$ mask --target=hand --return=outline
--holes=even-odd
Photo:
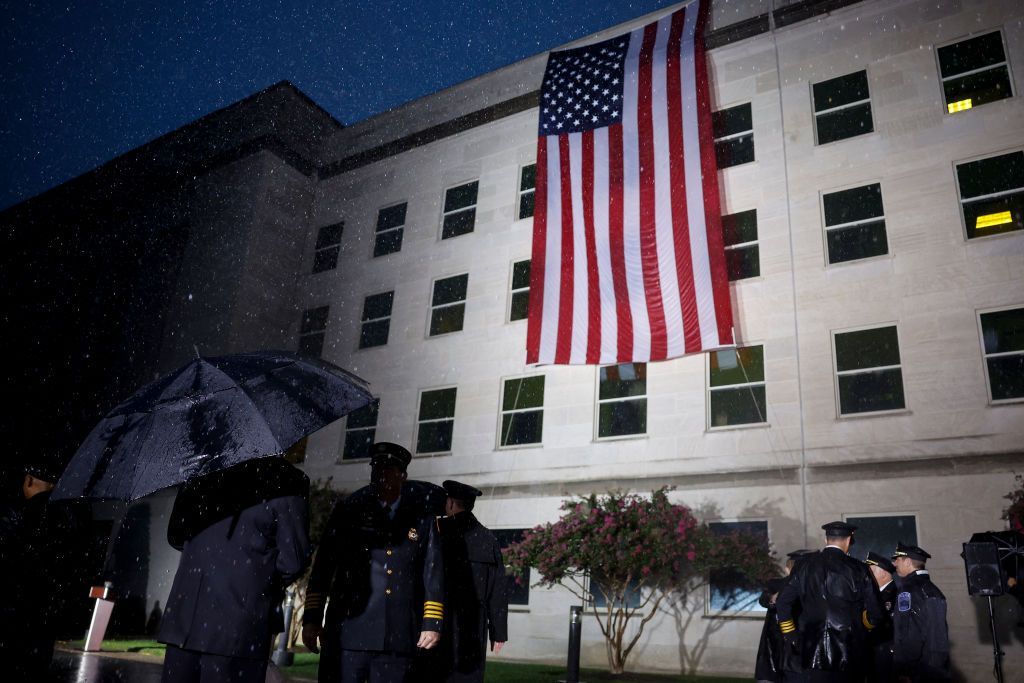
[[[304,624],[301,632],[302,641],[306,648],[311,652],[315,654],[319,654],[318,640],[322,632],[322,626],[315,624]]]
[[[434,648],[440,640],[441,633],[437,631],[422,631],[417,643],[417,647],[426,650]]]
[[[503,647],[505,643],[504,641],[491,641],[491,650],[496,654],[500,652]]]
[[[1015,587],[1018,583],[1016,578],[1011,576],[1007,578],[1007,586],[1011,588]]]

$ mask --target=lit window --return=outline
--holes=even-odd
[[[445,198],[442,231],[442,240],[473,232],[474,227],[478,188],[478,180],[446,190]]]
[[[763,349],[762,345],[739,348],[714,351],[709,354],[708,405],[709,416],[708,423],[711,428],[734,426],[738,425],[767,423]]]
[[[329,306],[323,306],[304,311],[300,326],[298,354],[313,357],[320,357],[323,349],[325,334],[329,313]]]
[[[374,442],[379,410],[379,399],[376,399],[369,404],[348,414],[346,418],[346,426],[344,443],[342,455],[342,460],[348,460],[366,458],[370,457],[370,447]]]
[[[501,447],[535,444],[541,443],[543,431],[543,409],[545,380],[544,376],[535,376],[504,380],[499,443]]]
[[[506,575],[507,587],[506,595],[509,605],[528,606],[532,571],[529,567],[518,580],[511,574]],[[522,540],[523,534],[526,529],[491,529],[503,554],[509,546]]]
[[[318,230],[314,256],[313,273],[318,273],[336,268],[344,223],[340,222],[332,225],[323,226]]]
[[[834,334],[834,347],[840,415],[899,410],[905,408],[905,402],[897,330],[896,326],[889,326]]]
[[[1024,152],[1018,151],[956,165],[956,173],[967,238],[971,239],[1010,232],[1024,229]]]
[[[530,278],[530,259],[513,263],[511,282],[511,288],[509,322],[528,318]]]
[[[451,450],[455,411],[456,388],[442,389],[423,391],[420,397],[416,446],[416,453],[434,453],[447,452]]]
[[[1012,87],[1001,31],[994,31],[989,33],[938,48],[937,53],[947,113],[954,113],[1013,96]]]
[[[892,516],[847,516],[845,522],[857,527],[855,534],[856,542],[850,547],[850,555],[862,561],[866,559],[869,552],[874,552],[885,557],[891,557],[899,541],[905,544],[917,545],[916,518],[912,515],[894,515]]]
[[[1011,309],[981,313],[980,320],[984,357],[991,401],[1008,401],[1024,399],[1024,308]]]
[[[866,70],[831,79],[812,85],[817,144],[823,144],[856,136],[874,131]]]
[[[647,402],[646,391],[646,363],[624,363],[623,364],[604,366],[599,369],[598,406],[598,438],[602,438],[642,434],[646,433]]]
[[[388,341],[394,291],[390,291],[365,297],[363,309],[359,348],[367,348],[385,345]]]
[[[406,219],[407,203],[403,203],[379,209],[375,232],[374,257],[377,257],[397,252],[401,250]]]
[[[739,571],[726,569],[712,572],[709,578],[708,588],[707,615],[735,614],[763,614],[766,610],[758,604],[762,588]],[[763,541],[765,551],[768,547],[768,521],[739,521],[737,522],[712,522],[708,524],[710,531],[716,535],[725,536],[736,533],[742,533]]]
[[[536,165],[532,164],[521,168],[518,197],[517,219],[531,218],[534,214],[534,201],[536,174]]]
[[[468,275],[464,274],[434,281],[429,336],[435,336],[459,331],[463,329],[468,280]]]
[[[885,222],[880,185],[876,183],[869,185],[823,195],[828,263],[833,264],[883,255],[888,253]]]
[[[712,116],[714,144],[718,169],[722,169],[754,161],[754,147],[751,104],[747,103],[715,112]]]
[[[730,281],[735,281],[759,276],[759,247],[757,231],[757,215],[755,209],[722,216],[722,226],[728,277]]]

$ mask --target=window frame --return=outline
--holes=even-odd
[[[545,411],[545,402],[547,390],[547,375],[541,372],[505,376],[501,378],[499,385],[498,416],[496,434],[496,450],[510,450],[543,447],[543,418]],[[527,412],[541,412],[542,422],[540,440],[534,442],[506,445],[502,443],[502,425],[505,414],[525,413]],[[505,410],[504,405],[505,384],[510,381],[542,377],[544,385],[540,407],[520,408]]]
[[[966,217],[964,209],[965,201],[962,197],[959,176],[958,166],[1016,153],[1024,153],[1024,147],[1016,146],[1009,148],[1002,148],[996,151],[952,161],[954,186],[959,206],[959,218],[961,226],[961,235],[965,243],[970,243],[1016,235],[1024,234],[1024,230],[1014,230],[994,234],[972,237],[968,236]],[[1024,185],[1019,188],[968,198],[967,203],[985,200],[1017,193],[1024,195]]]
[[[363,351],[377,348],[387,346],[390,341],[390,322],[394,313],[394,304],[396,296],[396,289],[391,289],[368,294],[363,297],[363,312],[365,312],[366,303],[367,299],[384,294],[392,293],[391,308],[389,315],[385,318],[363,319],[361,311],[359,334],[356,340],[356,347],[355,351]],[[388,336],[384,343],[371,346],[362,346],[363,327],[369,323],[379,322],[383,320],[389,320],[389,325]]]
[[[528,163],[520,164],[517,169],[515,202],[514,207],[514,222],[518,222],[533,219],[536,209],[536,203],[534,203],[534,212],[529,216],[524,217],[520,216],[520,208],[523,195],[530,193],[536,198],[536,167],[537,163],[535,160]],[[530,166],[534,166],[535,170],[534,187],[528,190],[521,190],[523,171]]]
[[[814,138],[814,147],[822,147],[869,135],[879,133],[875,123],[877,119],[875,114],[870,84],[871,80],[869,65],[864,65],[863,68],[815,81],[808,82],[810,102],[810,109],[812,116],[812,126]],[[818,126],[818,116],[862,105],[867,102],[872,124],[872,130],[862,133],[829,141],[823,143],[819,141]],[[818,111],[815,110],[814,91],[815,85],[855,74],[864,71],[865,79],[868,90],[868,98]]]
[[[966,110],[950,111],[945,96],[944,85],[946,81],[995,69],[1005,65],[1011,92],[1009,96],[995,102],[1016,98],[1017,94],[1010,59],[1010,52],[1007,48],[1005,28],[1001,25],[995,27],[973,31],[955,39],[933,44],[932,49],[936,69],[939,101],[943,103],[943,116],[953,116]],[[992,65],[947,77],[943,77],[939,53],[940,49],[981,37],[994,32],[999,32],[1003,51],[1004,61],[999,64]],[[978,106],[995,103],[988,102]],[[971,111],[975,108],[972,102]]]
[[[758,280],[762,279],[760,252],[760,233],[757,212],[757,207],[723,213],[721,217],[734,216],[752,211],[754,215],[754,226],[758,238],[752,241],[742,242],[731,245],[726,245],[723,237],[723,248],[726,253],[726,261],[727,279],[730,284]],[[755,248],[758,254],[758,271],[757,275],[735,279],[729,278],[728,269],[728,252],[737,250]]]
[[[893,257],[888,237],[889,227],[886,217],[883,183],[881,179],[873,179],[862,182],[819,191],[819,209],[822,228],[824,265],[826,269],[846,266],[852,264],[889,258]],[[877,221],[883,221],[884,225],[886,252],[878,255],[842,261],[831,262],[828,241],[828,233],[835,230],[851,228]],[[825,202],[826,195],[830,195],[871,186],[878,185],[880,198],[882,205],[882,216],[829,226],[826,219]]]
[[[468,301],[469,289],[469,271],[465,272],[437,277],[432,280],[429,291],[429,306],[427,318],[426,339],[433,339],[445,337],[453,334],[457,334],[465,330],[465,309]],[[466,294],[464,299],[453,303],[443,304],[435,306],[433,300],[436,283],[440,281],[461,276],[466,276]],[[431,328],[435,309],[455,306],[460,305],[464,306],[463,317],[463,323],[461,329],[435,334],[431,334]]]
[[[982,358],[982,362],[988,405],[993,406],[1010,405],[1024,402],[1024,396],[1005,399],[994,399],[992,395],[992,386],[989,372],[988,357],[1000,357],[1014,355],[1024,355],[1024,350],[1003,352],[992,354],[987,354],[985,348],[984,330],[981,319],[983,314],[996,313],[1005,311],[1024,310],[1024,303],[1016,305],[1010,305],[979,309],[975,310],[975,315],[979,337],[979,347]]]
[[[721,172],[727,169],[754,163],[758,160],[756,147],[753,108],[753,100],[748,100],[734,105],[722,106],[712,112],[712,120],[715,113],[722,112],[747,105],[751,109],[751,128],[747,130],[730,134],[720,137],[714,137],[714,132],[712,129],[712,149],[716,156],[716,171]],[[747,135],[751,137],[752,156],[753,158],[749,161],[722,167],[718,166],[717,161],[717,146],[719,142],[727,142]]]
[[[833,379],[836,414],[837,419],[854,419],[867,417],[896,415],[910,413],[909,404],[903,372],[903,361],[902,344],[897,321],[886,321],[880,323],[830,330],[833,371]],[[900,352],[900,364],[895,366],[880,366],[842,371],[843,375],[863,374],[869,372],[883,370],[899,369],[901,385],[903,389],[904,407],[884,410],[849,413],[842,413],[839,380],[840,373],[838,366],[836,336],[842,334],[886,328],[891,327],[896,328],[897,342],[897,348]]]
[[[744,348],[761,347],[762,361],[765,372],[765,380],[740,384],[735,384],[711,388],[711,352],[705,353],[705,412],[706,422],[705,426],[706,432],[719,432],[733,430],[771,427],[767,414],[768,410],[767,383],[768,378],[767,365],[765,358],[765,344],[760,341],[751,341],[743,344],[743,346],[736,345],[733,349],[738,350]],[[717,391],[757,386],[765,386],[765,412],[763,422],[747,423],[717,426],[712,426],[711,403],[711,394],[713,390]],[[729,349],[716,349],[712,352],[724,351]],[[735,520],[739,521],[756,521],[754,520]]]
[[[408,206],[409,202],[406,198],[405,200],[397,201],[382,205],[377,208],[375,220],[373,226],[373,234],[374,238],[370,246],[370,259],[384,258],[400,253],[405,245],[404,240],[404,230],[408,223]],[[381,212],[398,206],[403,204],[406,204],[406,210],[405,221],[399,226],[380,231],[377,229],[379,222]],[[376,255],[377,241],[380,236],[386,233],[392,232],[402,230],[402,239],[398,250],[379,255]]]
[[[331,271],[337,269],[337,264],[340,253],[340,247],[345,228],[345,220],[340,220],[333,223],[324,224],[318,227],[314,241],[313,263],[310,274],[315,275]],[[319,243],[321,231],[333,227],[339,227],[338,241],[324,246],[315,246]],[[322,252],[326,252],[333,249],[335,252],[333,265],[329,268],[325,268],[320,270],[316,270],[317,258]]]
[[[376,431],[379,425],[380,411],[380,397],[375,397],[370,403],[377,403],[377,419],[372,427],[363,427],[349,428],[349,417],[351,413],[345,417],[345,426],[342,432],[340,446],[335,464],[338,465],[344,465],[352,463],[360,463],[365,464],[372,456],[368,453],[365,457],[351,458],[345,458],[344,456],[348,435],[350,431],[362,431],[373,430],[375,439]]]
[[[453,452],[454,440],[454,427],[457,409],[458,395],[458,386],[454,384],[421,388],[417,393],[417,403],[415,413],[414,436],[412,453],[413,457],[432,457],[449,455]],[[422,452],[418,451],[419,434],[420,426],[425,422],[436,423],[450,421],[452,425],[452,435],[448,450]],[[436,391],[448,390],[453,388],[456,393],[451,417],[421,420],[420,416],[423,394]]]
[[[752,619],[763,620],[768,609],[762,608],[757,604],[757,610],[727,610],[711,609],[711,579],[709,575],[704,586],[704,618]],[[713,524],[735,524],[757,522],[764,522],[765,530],[767,541],[770,548],[772,535],[771,519],[764,517],[754,517],[746,518],[731,517],[719,519],[708,520],[708,525]]]
[[[514,320],[511,319],[513,304],[516,295],[524,293],[527,295],[527,302],[529,302],[529,293],[531,288],[529,282],[526,287],[514,288],[515,266],[524,262],[532,264],[532,258],[513,260],[510,265],[508,283],[508,295],[506,308],[505,323],[508,324],[523,323],[529,320],[528,307],[527,305],[527,316]]]
[[[319,335],[321,338],[320,348],[318,354],[314,357],[323,358],[323,351],[326,344],[326,331],[330,324],[330,304],[325,304],[304,309],[299,318],[299,324],[296,349],[297,354],[302,355],[302,351],[303,339]],[[318,309],[327,309],[323,328],[320,328],[305,332],[302,331],[302,326],[307,314]]]
[[[610,403],[642,400],[646,402],[650,400],[649,387],[645,387],[645,393],[641,396],[635,396],[623,398],[600,399],[601,368],[623,365],[627,363],[606,363],[595,366],[595,382],[594,419],[593,438],[595,442],[601,442],[648,438],[649,434],[649,426],[646,419],[649,413],[649,405],[645,405],[645,431],[636,433],[606,436],[600,436],[600,409],[602,405]],[[642,364],[649,367],[651,363],[643,362]],[[645,384],[649,380],[645,377]]]
[[[440,217],[438,231],[438,241],[443,242],[476,233],[476,211],[479,207],[480,177],[475,177],[477,178],[461,181],[443,188],[440,206]],[[477,183],[477,196],[475,201],[472,205],[454,210],[449,212],[445,210],[448,192],[454,189],[474,183]],[[471,210],[471,208],[474,212],[473,228],[467,232],[449,237],[444,237],[444,233],[445,219],[450,215]]]

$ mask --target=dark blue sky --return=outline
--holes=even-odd
[[[343,123],[351,123],[418,97],[634,17],[673,4],[671,0],[511,0],[502,3],[444,0],[399,1],[241,0],[155,0],[66,0],[62,3],[24,1],[5,3],[0,31],[2,62],[0,101],[0,208],[5,208],[82,173],[149,140],[283,79],[290,80]]]

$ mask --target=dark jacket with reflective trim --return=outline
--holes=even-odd
[[[945,681],[950,679],[948,628],[946,618],[946,600],[940,589],[931,582],[928,572],[921,570],[899,580],[893,617],[894,638],[893,643],[893,654],[895,673],[899,676],[905,676],[916,682]]]

